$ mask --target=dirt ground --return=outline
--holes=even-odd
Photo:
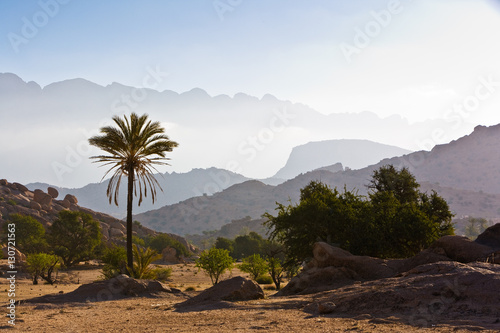
[[[225,308],[212,308],[200,311],[176,310],[174,305],[196,295],[201,291],[211,286],[210,279],[191,264],[169,265],[173,270],[172,278],[166,283],[171,287],[181,289],[181,294],[159,293],[150,297],[134,297],[118,300],[95,302],[55,304],[39,303],[22,303],[27,299],[48,294],[69,293],[84,284],[93,282],[100,277],[99,266],[88,265],[66,272],[60,272],[58,277],[60,282],[55,285],[32,285],[31,280],[18,272],[16,283],[15,300],[21,302],[16,307],[15,327],[9,326],[7,305],[9,301],[8,290],[9,284],[5,277],[0,278],[1,289],[0,302],[4,313],[0,328],[23,332],[179,332],[246,332],[250,331],[287,332],[465,332],[482,330],[486,332],[498,332],[494,330],[483,330],[484,326],[477,326],[474,320],[465,319],[459,322],[442,322],[430,327],[421,327],[409,325],[407,318],[397,316],[375,317],[367,313],[351,317],[347,314],[316,315],[303,310],[315,302],[315,295],[280,297],[268,297],[276,292],[263,285],[267,298],[260,300],[233,303]],[[227,277],[240,275],[247,276],[235,268]]]

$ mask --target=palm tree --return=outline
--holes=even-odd
[[[103,135],[90,137],[89,143],[105,151],[108,155],[91,156],[92,158],[111,166],[102,179],[112,172],[107,189],[107,195],[111,205],[112,199],[118,207],[118,197],[120,185],[123,176],[128,177],[127,214],[127,263],[129,271],[133,269],[132,234],[132,212],[133,196],[139,192],[139,205],[141,204],[143,197],[147,197],[149,187],[153,204],[156,197],[156,187],[163,191],[160,185],[154,176],[152,171],[157,171],[153,165],[169,165],[164,161],[170,159],[165,157],[165,152],[170,152],[179,145],[176,142],[169,140],[159,122],[151,122],[146,114],[139,116],[133,112],[129,118],[116,116],[112,118],[118,128],[110,126],[103,127],[99,130]]]

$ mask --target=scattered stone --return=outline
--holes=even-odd
[[[58,197],[59,193],[56,189],[52,187],[48,187],[47,192],[50,196],[54,199]]]

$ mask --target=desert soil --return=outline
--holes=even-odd
[[[19,273],[16,282],[16,300],[21,302],[16,308],[16,318],[14,327],[8,324],[7,310],[8,298],[8,282],[5,277],[0,278],[1,287],[0,300],[4,314],[0,323],[0,329],[24,332],[180,332],[242,332],[255,331],[278,332],[465,332],[482,330],[486,332],[497,332],[497,330],[484,330],[485,325],[477,325],[475,318],[465,318],[460,321],[435,320],[432,325],[423,322],[410,324],[408,318],[397,314],[374,316],[368,313],[352,315],[335,313],[326,315],[320,315],[306,311],[315,301],[318,295],[308,295],[288,297],[270,297],[275,291],[262,286],[267,295],[266,299],[231,303],[226,308],[216,307],[194,310],[176,310],[174,305],[181,302],[211,286],[210,279],[191,264],[169,265],[173,270],[173,274],[167,284],[184,292],[179,294],[159,293],[150,297],[132,297],[124,299],[94,302],[54,304],[40,303],[23,303],[24,300],[43,295],[71,292],[83,284],[93,282],[99,278],[100,271],[98,266],[89,265],[66,272],[60,272],[58,277],[60,282],[55,285],[32,285],[31,280]],[[248,276],[235,268],[230,275]],[[185,291],[189,286],[196,291]],[[418,323],[430,327],[418,327]],[[481,318],[487,321],[495,318]]]

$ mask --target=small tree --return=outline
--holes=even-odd
[[[33,284],[36,285],[38,284],[38,277],[40,277],[52,285],[55,281],[51,275],[60,268],[60,259],[58,256],[44,253],[37,253],[28,255],[27,260],[27,268],[32,277]]]
[[[211,248],[211,249],[207,251],[203,251],[200,256],[196,261],[196,267],[205,271],[206,274],[210,277],[213,284],[214,285],[218,283],[221,276],[225,271],[232,269],[234,263],[234,259],[229,255],[229,251],[224,249]]]
[[[49,229],[49,239],[51,244],[54,248],[54,253],[62,258],[63,262],[66,267],[72,266],[82,260],[92,255],[93,251],[101,242],[101,235],[99,222],[93,220],[92,216],[86,213],[67,211],[64,210],[59,213],[59,217],[52,225]]]
[[[244,259],[239,268],[242,271],[250,274],[253,280],[257,280],[258,277],[266,273],[268,269],[268,265],[264,259],[258,254],[254,254]]]
[[[275,284],[277,290],[280,290],[281,286],[281,282],[283,281],[285,271],[283,267],[280,259],[274,257],[270,257],[269,259],[268,257],[268,272],[272,279]]]
[[[101,259],[105,264],[102,270],[103,276],[107,279],[112,278],[120,274],[126,273],[126,251],[124,247],[118,246],[113,246],[105,249]]]

